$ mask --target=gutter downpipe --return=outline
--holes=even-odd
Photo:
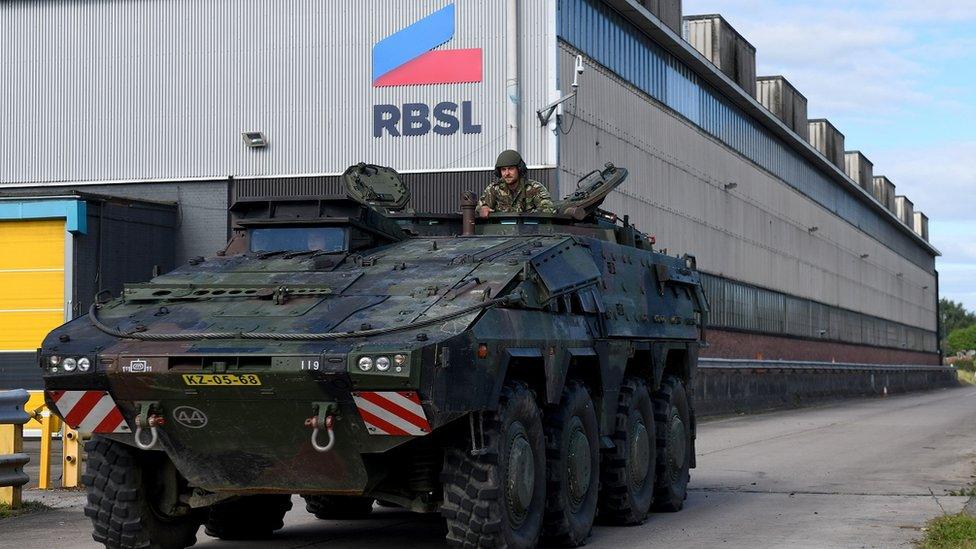
[[[520,97],[519,90],[519,69],[518,65],[519,55],[518,22],[518,0],[506,0],[506,97],[507,101],[506,108],[506,148],[519,151],[519,120],[518,122]]]

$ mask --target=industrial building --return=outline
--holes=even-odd
[[[682,15],[680,0],[335,0],[331,2],[208,0],[11,1],[0,4],[6,46],[0,50],[0,118],[7,136],[0,158],[0,248],[5,256],[44,252],[44,262],[0,269],[0,324],[24,328],[0,350],[25,357],[51,327],[84,311],[65,303],[80,290],[118,290],[121,279],[94,278],[96,271],[67,268],[85,232],[77,223],[116,198],[156,215],[151,241],[171,235],[126,276],[148,278],[153,266],[214,254],[225,242],[233,222],[228,211],[235,203],[335,193],[345,167],[361,161],[391,166],[403,173],[417,212],[455,212],[463,190],[480,191],[489,181],[496,154],[507,147],[522,151],[532,176],[560,197],[572,192],[579,177],[609,161],[629,169],[631,176],[604,206],[655,236],[658,248],[695,255],[706,279],[712,311],[709,344],[702,356],[903,364],[938,364],[936,249],[928,243],[928,219],[869,161],[870,143],[856,144],[863,152],[845,150],[844,135],[827,120],[807,120],[808,100],[782,75],[756,75],[756,49],[720,15]],[[0,388],[18,366],[0,356]],[[48,274],[24,277],[24,269]]]

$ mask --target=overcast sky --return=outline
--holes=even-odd
[[[846,150],[861,150],[874,164],[874,175],[887,175],[897,187],[897,194],[903,194],[930,217],[930,241],[944,254],[938,261],[942,296],[961,302],[976,312],[976,30],[976,0],[854,0],[683,0],[684,15],[720,13],[757,48],[757,75],[782,74],[808,98],[809,118],[828,118],[845,136]]]

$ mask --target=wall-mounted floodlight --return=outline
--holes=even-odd
[[[869,256],[869,254],[865,253],[863,254],[861,254],[860,257],[862,259],[867,259]]]
[[[810,234],[812,234],[820,230],[818,226],[812,226],[807,229]]]
[[[575,62],[575,72],[572,86],[573,92],[548,104],[537,111],[537,116],[540,121],[542,126],[546,126],[559,105],[573,98],[577,95],[579,85],[579,78],[583,73],[585,68],[582,55],[577,55]]]
[[[264,148],[268,146],[268,141],[265,135],[261,132],[242,132],[242,137],[246,145],[251,148]]]
[[[736,188],[739,185],[735,182],[729,182],[724,184],[724,190],[728,191]]]

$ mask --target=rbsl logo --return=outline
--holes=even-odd
[[[457,83],[476,83],[482,81],[482,49],[434,50],[452,39],[455,32],[455,5],[452,3],[376,43],[372,50],[372,87],[409,86]],[[482,126],[474,122],[472,102],[445,100],[433,106],[426,103],[408,102],[402,105],[380,104],[373,107],[373,137],[392,136],[420,136],[432,133],[445,136],[453,135],[460,131],[464,134],[481,134]]]
[[[174,409],[172,414],[175,421],[187,428],[198,429],[205,427],[208,422],[207,416],[200,410],[196,408],[188,406],[181,406]]]

